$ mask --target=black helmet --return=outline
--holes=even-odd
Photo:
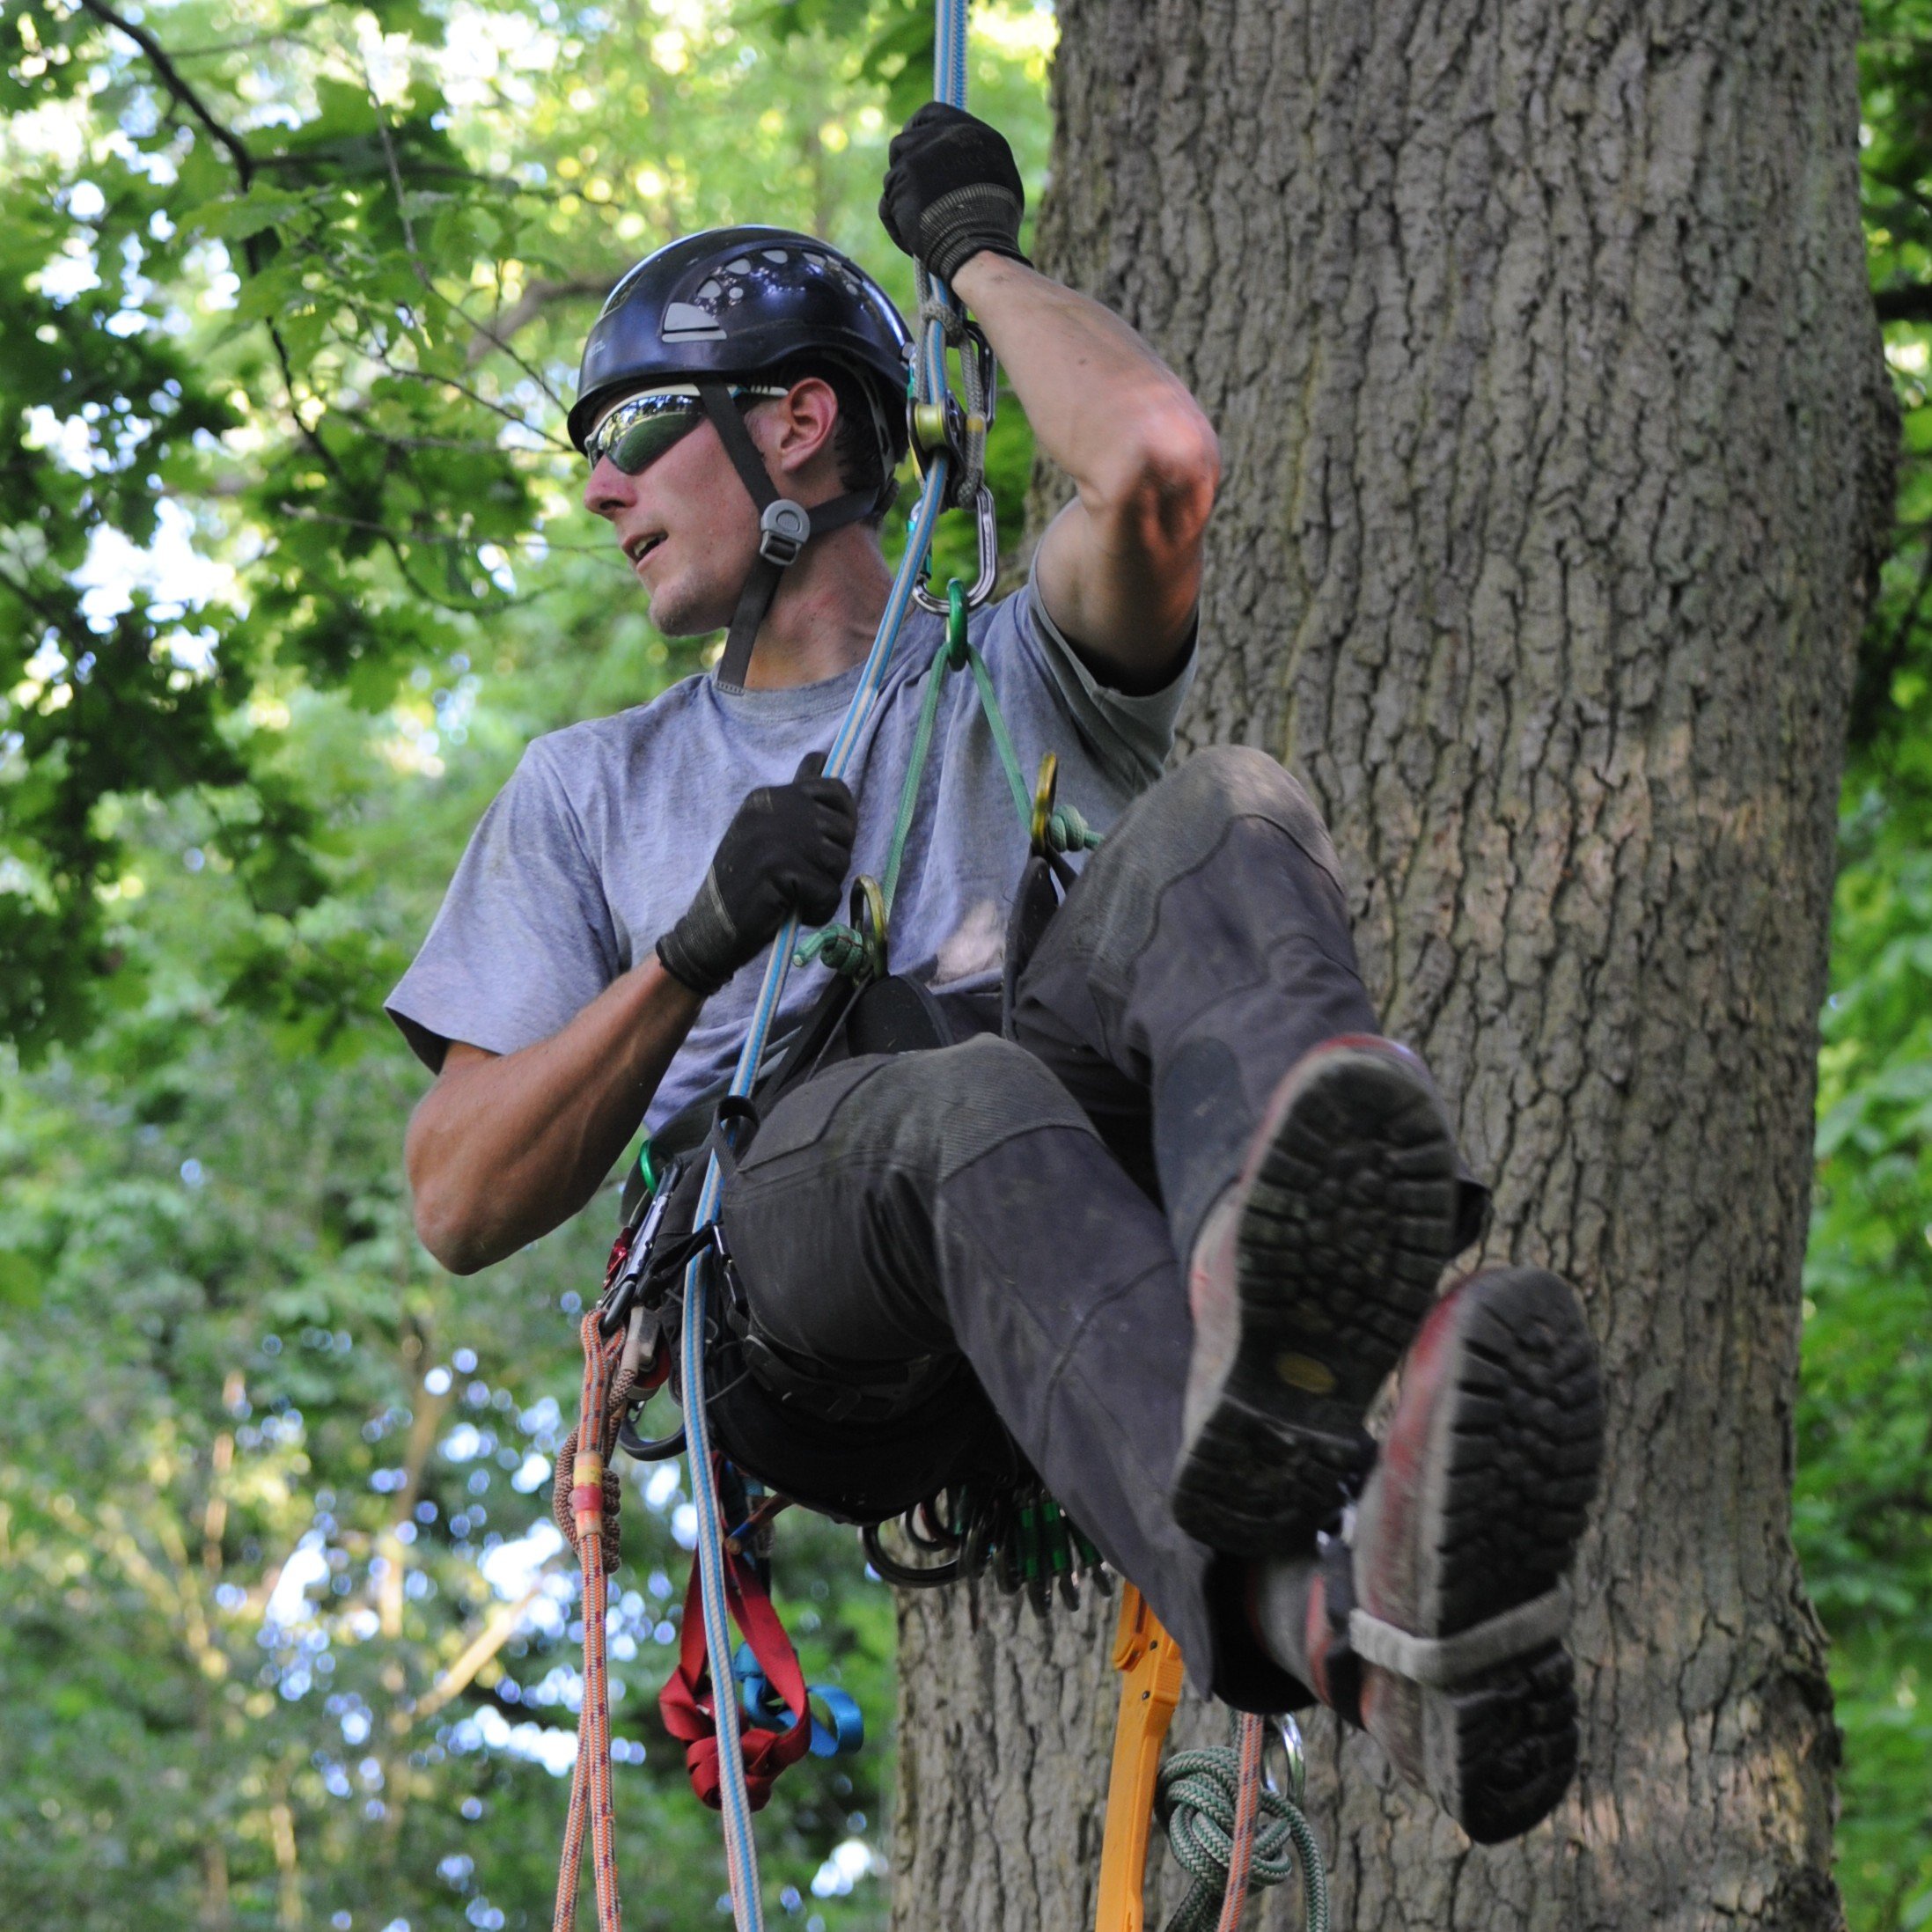
[[[852,369],[880,399],[883,421],[895,441],[891,469],[904,449],[904,398],[914,345],[905,324],[885,291],[844,253],[799,231],[761,226],[740,226],[702,232],[670,243],[635,265],[609,294],[583,350],[578,395],[567,420],[570,440],[580,452],[604,405],[625,391],[706,375],[745,377],[804,356],[822,355]]]
[[[668,383],[692,382],[760,516],[760,554],[740,595],[716,677],[727,688],[741,688],[756,636],[784,570],[814,537],[883,511],[894,492],[893,473],[908,441],[903,398],[915,349],[904,321],[879,286],[840,251],[800,232],[760,225],[705,231],[669,244],[635,266],[612,290],[585,343],[577,400],[568,417],[568,433],[580,452],[606,406],[631,391]],[[806,509],[778,496],[732,400],[729,383],[804,358],[819,358],[847,370],[859,379],[869,401],[882,461],[879,485]]]

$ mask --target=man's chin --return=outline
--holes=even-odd
[[[649,608],[652,626],[666,639],[681,640],[705,636],[726,627],[731,613],[719,614],[708,599],[692,594],[674,583],[661,585],[651,592]]]

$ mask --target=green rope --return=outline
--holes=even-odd
[[[1011,791],[1023,830],[1031,833],[1033,802],[984,659],[968,636],[965,585],[957,577],[949,582],[946,638],[932,668],[918,719],[879,892],[889,920],[929,756],[939,706],[949,675],[963,667],[971,669],[980,701]],[[792,959],[799,966],[818,959],[834,972],[855,977],[877,976],[885,964],[852,926],[834,922],[813,932],[797,946]],[[1047,819],[1046,841],[1055,853],[1097,848],[1102,841],[1075,807],[1057,805]]]
[[[1194,1881],[1165,1932],[1215,1932],[1228,1878],[1239,1777],[1238,1745],[1230,1745],[1172,1753],[1161,1767],[1155,1806],[1176,1857]],[[1286,1793],[1264,1788],[1260,1793],[1249,1894],[1283,1882],[1299,1866],[1304,1895],[1307,1932],[1330,1932],[1330,1914],[1325,1869],[1319,1844],[1303,1812]]]
[[[889,918],[929,754],[939,704],[948,676],[970,655],[977,657],[967,638],[964,587],[956,577],[949,582],[949,610],[945,643],[929,678],[915,735],[881,888]]]

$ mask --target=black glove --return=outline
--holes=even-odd
[[[671,975],[694,992],[708,997],[762,951],[793,912],[812,925],[825,922],[838,907],[856,829],[856,808],[851,791],[841,780],[820,777],[826,754],[813,752],[803,760],[792,782],[755,789],[746,797],[717,847],[703,884],[687,914],[657,942],[657,955]]]
[[[961,110],[935,100],[917,110],[893,140],[878,214],[893,242],[937,277],[946,282],[973,255],[983,250],[1025,262],[1017,240],[1025,204],[1023,187],[1010,147],[998,130]]]

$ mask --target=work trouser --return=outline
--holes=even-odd
[[[1205,1686],[1236,1705],[1268,1710],[1306,1701],[1252,1641],[1242,1610],[1239,1570],[1183,1533],[1167,1509],[1191,1344],[1185,1263],[1210,1205],[1233,1179],[1271,1091],[1300,1054],[1333,1035],[1377,1030],[1357,970],[1333,845],[1304,792],[1275,761],[1255,751],[1223,747],[1200,752],[1137,800],[1085,866],[1019,977],[1011,1040],[987,1034],[938,1050],[849,1060],[828,1068],[776,1102],[725,1186],[721,1216],[756,1326],[786,1354],[872,1386],[898,1365],[926,1362],[955,1382],[959,1354],[1049,1489],[1117,1569],[1139,1585]]]

